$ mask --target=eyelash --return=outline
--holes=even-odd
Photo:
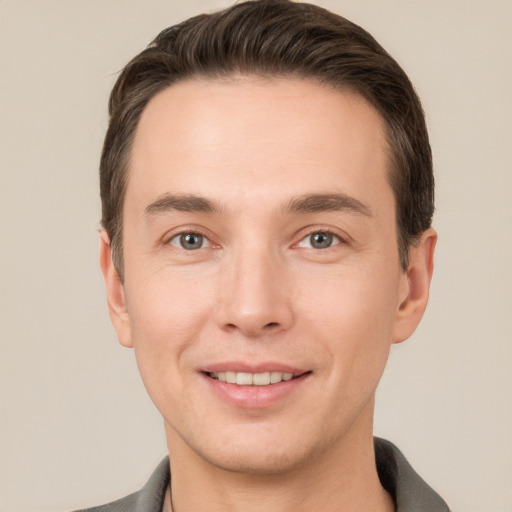
[[[323,251],[327,250],[339,245],[346,243],[345,239],[343,238],[337,233],[331,230],[325,229],[320,229],[311,231],[307,234],[301,238],[297,245],[298,246],[305,241],[309,239],[315,235],[322,235],[326,236],[331,239],[331,244],[326,247],[311,247],[311,245],[306,248],[316,250]]]
[[[181,249],[188,252],[193,252],[197,250],[206,248],[202,245],[206,242],[210,244],[210,246],[214,245],[208,236],[202,231],[195,229],[188,230],[184,230],[173,234],[165,243],[166,245],[170,245],[178,249]],[[324,251],[339,245],[345,244],[347,243],[346,239],[338,234],[338,233],[328,229],[318,229],[316,230],[311,230],[300,239],[298,243],[294,244],[294,246],[298,246],[306,240],[316,235],[324,235],[331,239],[331,244],[326,247],[314,247],[310,246],[305,248],[320,251]],[[187,249],[181,244],[181,240],[174,244],[172,243],[174,239],[178,240],[182,237],[188,235],[197,236],[202,238],[202,242],[200,247]]]
[[[184,236],[191,235],[200,237],[203,239],[203,243],[206,242],[212,245],[213,243],[205,233],[200,231],[196,229],[190,229],[188,230],[184,230],[174,234],[170,237],[169,237],[165,243],[166,245],[170,245],[178,249],[181,249],[188,252],[189,251],[193,253],[194,249],[187,249],[182,246],[181,247],[172,243],[173,240],[178,239]],[[202,249],[206,247],[202,246],[197,249]]]

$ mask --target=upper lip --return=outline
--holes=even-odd
[[[254,364],[250,364],[243,362],[229,361],[231,362],[224,362],[209,364],[201,368],[201,371],[206,373],[233,372],[240,373],[242,372],[255,374],[269,372],[273,372],[292,373],[296,376],[307,372],[308,370],[276,362],[265,362]]]

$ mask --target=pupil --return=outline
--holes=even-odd
[[[328,233],[316,233],[312,235],[312,247],[317,248],[321,249],[330,247],[332,243],[332,235]]]
[[[202,241],[203,237],[200,235],[192,233],[184,234],[180,236],[180,242],[183,248],[188,250],[200,248],[202,245]]]

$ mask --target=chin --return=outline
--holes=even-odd
[[[308,432],[307,430],[281,428],[277,429],[267,426],[260,425],[255,429],[246,424],[239,427],[244,430],[242,434],[227,430],[221,433],[217,431],[210,431],[208,435],[174,438],[169,445],[169,451],[172,457],[174,447],[183,447],[189,454],[193,453],[196,458],[215,468],[232,473],[259,475],[263,476],[284,474],[299,470],[310,464],[317,458],[326,453],[332,443],[325,434]]]
[[[241,447],[235,446],[221,452],[211,453],[211,451],[198,453],[201,458],[213,466],[224,471],[235,473],[258,475],[275,475],[289,473],[299,469],[311,459],[311,454],[302,452],[298,452],[296,446],[291,450],[282,450],[277,451],[267,450],[262,450],[260,445],[251,450],[247,446]]]

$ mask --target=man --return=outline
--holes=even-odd
[[[447,512],[448,506],[412,469],[394,445],[372,437],[374,396],[392,344],[407,340],[419,323],[427,304],[436,236],[431,224],[433,209],[433,181],[430,148],[421,105],[405,73],[368,33],[344,19],[315,6],[280,0],[244,2],[216,14],[199,16],[162,32],[149,48],[133,59],[121,74],[110,97],[110,121],[101,161],[101,193],[103,209],[100,256],[112,321],[122,346],[133,347],[144,384],[164,419],[169,454],[142,490],[96,511],[379,511]]]

